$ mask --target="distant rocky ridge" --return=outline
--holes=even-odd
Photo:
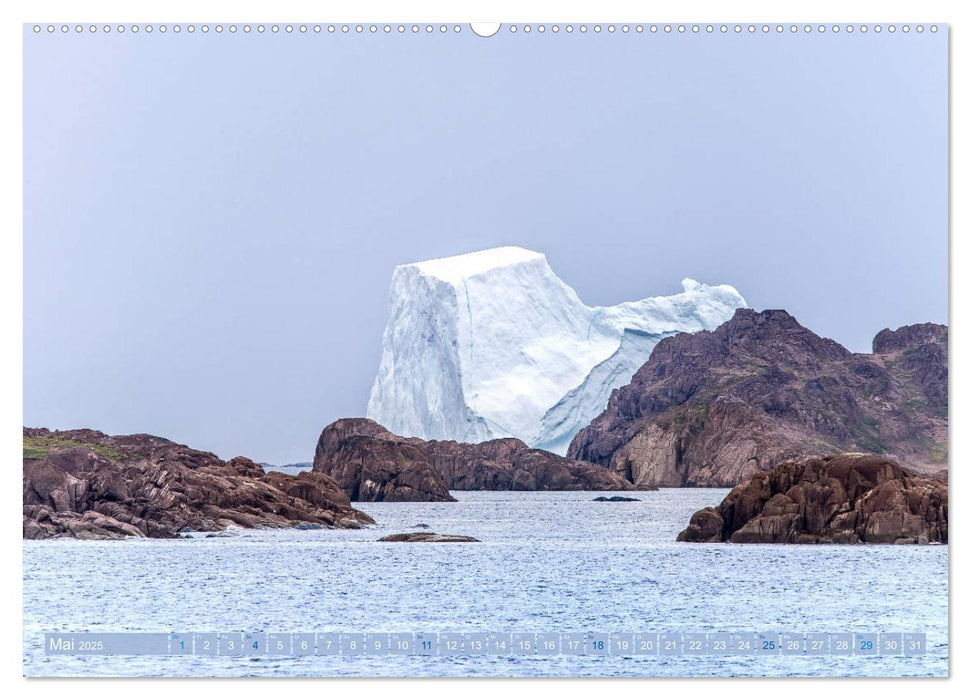
[[[890,455],[918,473],[938,473],[947,465],[947,326],[928,324],[881,331],[874,340],[874,354],[854,354],[836,342],[813,334],[786,312],[742,309],[714,331],[678,335],[661,341],[629,384],[614,392],[605,411],[573,439],[568,456],[605,465],[638,485],[720,487],[737,485],[787,459],[852,451]]]
[[[678,541],[751,543],[920,544],[948,542],[948,486],[946,481],[915,475],[891,460],[875,455],[841,455],[784,463],[734,488],[719,506],[694,513],[688,527],[678,535]]]
[[[333,480],[323,473],[307,473],[298,476],[266,471],[250,460],[240,456],[225,462],[211,453],[199,451],[158,437],[146,435],[112,436],[93,430],[52,431],[40,428],[24,428],[23,493],[23,535],[25,539],[72,537],[82,539],[113,539],[127,537],[173,538],[185,531],[217,531],[234,526],[245,528],[307,526],[353,528],[374,522],[369,516],[351,507],[349,500]]]
[[[312,462],[301,462],[279,465],[263,462],[258,463],[266,472],[275,471],[291,475],[296,475],[302,472],[308,472],[312,470]]]
[[[450,441],[428,441],[394,435],[371,419],[340,419],[324,429],[317,443],[313,471],[332,476],[352,501],[452,501],[449,490],[629,490],[635,488],[625,478],[598,465],[565,458],[545,451],[530,449],[521,440],[506,438],[473,444]]]

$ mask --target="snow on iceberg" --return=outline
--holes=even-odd
[[[396,267],[392,280],[389,320],[384,332],[381,362],[368,403],[367,416],[398,435],[477,442],[499,437],[518,437],[529,445],[564,454],[573,436],[605,408],[612,390],[629,382],[659,340],[675,333],[714,329],[747,303],[732,286],[708,286],[685,278],[682,293],[603,307],[588,307],[552,270],[543,254],[516,247],[504,247]]]

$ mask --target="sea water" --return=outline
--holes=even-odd
[[[944,546],[851,546],[688,544],[675,541],[695,510],[721,502],[727,489],[666,489],[632,494],[639,502],[596,503],[596,492],[453,492],[457,503],[355,503],[378,522],[363,530],[235,530],[216,536],[195,535],[177,540],[24,541],[24,674],[30,676],[98,675],[257,676],[943,676],[948,670],[948,548]],[[517,656],[513,655],[232,657],[220,656],[56,656],[43,653],[44,632],[177,632],[797,632],[924,632],[928,651],[922,656]],[[432,532],[473,536],[482,542],[465,544],[379,543],[380,536],[422,529]]]

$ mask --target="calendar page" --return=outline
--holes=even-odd
[[[948,675],[948,35],[947,23],[668,23],[242,22],[36,22],[23,25],[23,671],[28,676],[537,677],[939,677]]]

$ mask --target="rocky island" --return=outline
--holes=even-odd
[[[639,486],[684,487],[731,487],[786,460],[845,452],[884,453],[919,474],[938,474],[947,466],[947,326],[926,324],[881,331],[873,341],[873,354],[854,354],[834,341],[815,335],[785,311],[740,309],[716,330],[680,334],[660,341],[630,383],[614,392],[605,411],[574,438],[567,455],[604,465]]]
[[[217,532],[230,527],[297,527],[355,528],[374,522],[368,515],[351,507],[349,500],[331,477],[321,473],[304,473],[296,476],[266,471],[244,456],[222,462],[217,456],[149,435],[110,436],[94,430],[51,431],[24,427],[23,494],[23,538],[32,539],[67,537],[82,539],[114,539],[130,537],[174,538],[187,531]]]
[[[332,476],[352,501],[452,501],[449,490],[631,490],[635,487],[622,476],[600,465],[566,458],[541,450],[532,449],[516,438],[502,438],[475,444],[401,437],[393,434],[371,419],[341,419],[324,428],[317,443],[312,472]]]
[[[840,455],[830,457],[784,462],[767,473],[762,473],[734,488],[719,506],[706,508],[694,513],[688,527],[677,536],[680,542],[701,542],[827,544],[913,544],[946,543],[948,539],[948,487],[946,481],[916,475],[888,458],[872,455]]]

